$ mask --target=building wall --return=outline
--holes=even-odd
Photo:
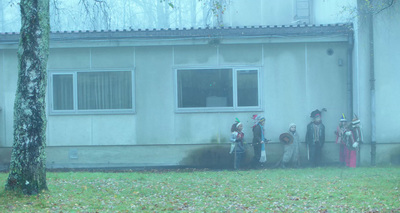
[[[0,92],[0,121],[2,125],[0,125],[0,142],[3,143],[4,143],[5,139],[5,118],[3,109],[4,107],[4,93],[2,92]],[[4,91],[4,78],[0,77],[0,91]],[[4,72],[4,67],[2,62],[0,65],[0,76],[2,76]],[[3,50],[0,50],[0,61],[3,62]]]
[[[231,125],[237,116],[244,124],[244,130],[248,143],[252,140],[252,114],[263,113],[266,118],[266,137],[271,140],[269,157],[279,159],[282,145],[278,142],[279,135],[288,130],[289,123],[293,122],[297,123],[302,142],[304,138],[307,124],[310,120],[309,116],[311,111],[325,107],[329,110],[322,116],[325,124],[328,144],[325,149],[327,161],[336,161],[337,155],[330,152],[337,147],[333,143],[335,139],[334,132],[342,111],[346,113],[347,99],[346,95],[347,87],[346,77],[347,67],[347,42],[321,42],[319,43],[279,43],[164,46],[67,48],[51,48],[48,66],[50,73],[74,70],[134,69],[135,77],[135,90],[136,114],[82,115],[57,115],[49,114],[47,131],[48,163],[54,167],[85,165],[121,165],[125,162],[129,165],[173,165],[180,164],[184,158],[199,149],[205,149],[218,145],[223,147],[227,153]],[[262,111],[232,112],[176,112],[175,100],[175,69],[196,67],[258,67],[261,73],[261,87]],[[2,64],[6,69],[2,70],[0,79],[6,83],[3,87],[2,106],[5,110],[0,114],[6,118],[2,130],[3,138],[1,147],[12,147],[12,109],[17,78],[16,61],[16,51],[5,49]],[[187,148],[179,150],[179,144],[193,144]],[[130,150],[134,156],[123,157],[130,154],[120,150]],[[74,158],[72,152],[78,153],[79,159]],[[156,152],[159,158],[141,156],[152,156]],[[168,158],[164,157],[159,153],[166,153]],[[328,49],[332,49],[332,54],[328,54]]]
[[[299,3],[305,5],[308,1],[310,15],[308,24],[323,24],[342,23],[349,22],[351,17],[353,16],[350,12],[352,8],[357,6],[357,0],[329,0],[325,1],[315,0],[286,0],[276,1],[254,0],[249,1],[247,0],[236,0],[230,2],[223,17],[225,25],[232,26],[247,26],[270,25],[293,25],[304,23],[295,17],[298,14],[296,4]]]
[[[1,122],[0,127],[1,129],[0,134],[1,146],[12,146],[13,140],[13,114],[14,102],[16,89],[17,83],[16,85],[18,75],[17,74],[17,57],[16,50],[1,50],[2,53],[0,67],[1,71],[0,77],[1,87],[1,94],[0,96],[2,100],[0,101],[2,110],[0,113]]]
[[[362,160],[367,163],[371,162],[370,147],[370,143],[372,139],[371,104],[371,74],[371,62],[370,57],[371,53],[370,44],[372,41],[374,49],[375,95],[375,108],[376,118],[375,122],[376,128],[375,134],[376,134],[377,149],[376,162],[385,162],[398,164],[400,161],[400,153],[399,149],[400,135],[396,129],[396,122],[400,119],[400,115],[397,113],[399,101],[395,94],[400,89],[398,83],[396,82],[399,77],[398,67],[400,66],[398,50],[400,43],[396,40],[400,35],[400,29],[395,20],[399,20],[400,4],[396,0],[393,6],[373,16],[373,29],[370,28],[368,16],[364,14],[360,15],[355,22],[355,34],[353,77],[353,85],[354,91],[353,95],[354,111],[358,115],[361,120],[363,127],[365,147],[363,150]],[[370,31],[373,31],[373,41],[369,38]],[[365,1],[358,1],[359,5],[365,4]]]
[[[305,128],[309,120],[309,113],[316,108],[326,107],[328,110],[323,119],[326,126],[327,140],[332,143],[335,137],[333,133],[341,113],[348,113],[346,94],[347,44],[339,42],[327,43],[274,43],[255,44],[187,45],[140,47],[125,42],[122,46],[114,41],[115,47],[95,47],[105,45],[98,43],[85,44],[80,48],[67,48],[52,44],[48,67],[53,73],[65,70],[130,69],[135,70],[136,114],[84,115],[49,115],[47,133],[49,155],[48,163],[66,165],[77,160],[68,157],[71,149],[77,149],[82,163],[88,164],[114,162],[121,162],[113,160],[122,149],[131,150],[134,155],[170,152],[165,147],[171,144],[202,144],[192,146],[189,150],[214,144],[223,144],[229,138],[229,128],[236,116],[244,122],[247,141],[251,140],[252,115],[260,111],[244,112],[185,113],[175,113],[175,69],[185,67],[228,67],[245,66],[261,68],[262,76],[262,112],[266,117],[267,138],[272,139],[270,155],[278,157],[282,146],[277,142],[279,134],[286,130],[290,122],[297,122],[301,140],[304,140]],[[400,139],[396,124],[400,117],[396,112],[399,101],[395,92],[400,89],[396,81],[400,76],[398,71],[400,57],[397,53],[400,43],[396,41],[400,33],[396,20],[400,19],[400,3],[374,16],[374,32],[376,95],[376,109],[377,163],[395,162],[399,155],[398,146]],[[361,161],[364,165],[370,162],[370,153],[371,129],[369,46],[367,21],[360,19],[355,24],[355,43],[353,53],[353,111],[359,115],[363,125],[365,143],[362,148]],[[279,1],[242,0],[232,1],[224,16],[224,22],[233,26],[294,24],[295,8],[295,0],[286,0],[285,4]],[[13,108],[17,77],[17,64],[16,49],[1,49],[0,56],[0,145],[6,150],[13,145]],[[348,21],[349,15],[342,10],[356,5],[356,1],[338,0],[340,1],[312,1],[311,23],[326,24]],[[326,161],[337,161],[337,146],[330,144],[325,147]],[[174,149],[165,164],[178,164],[183,155],[177,154],[179,149]],[[152,158],[142,158],[143,165]],[[332,55],[327,54],[328,49],[334,50]],[[132,161],[136,158],[126,158],[126,161]],[[89,152],[94,146],[97,151]],[[9,158],[2,158],[3,163]]]
[[[400,19],[400,3],[396,2],[392,7],[387,9],[376,15],[374,19],[374,47],[376,83],[376,121],[377,143],[390,142],[400,143],[400,133],[397,129],[398,125],[397,124],[400,119],[399,109],[400,100],[396,92],[400,90],[400,85],[398,79],[400,79],[400,55],[398,51],[400,47],[400,43],[398,39],[400,35],[400,28],[397,21]]]

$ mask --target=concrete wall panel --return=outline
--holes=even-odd
[[[137,141],[138,144],[167,144],[174,143],[174,99],[174,86],[173,82],[174,76],[174,72],[172,68],[173,59],[172,54],[172,47],[140,47],[136,49],[136,105],[137,117],[136,132],[138,140]]]
[[[308,87],[307,92],[307,100],[310,108],[310,112],[315,109],[327,108],[328,112],[323,115],[323,119],[326,129],[326,139],[332,141],[336,139],[336,136],[332,133],[335,131],[342,113],[346,114],[348,119],[351,120],[352,116],[348,114],[347,109],[348,98],[347,93],[347,47],[345,43],[328,43],[326,44],[307,44],[307,83]],[[330,50],[334,51],[331,55],[329,54]]]
[[[16,50],[2,50],[1,59],[0,70],[1,68],[0,77],[0,88],[2,92],[0,106],[3,109],[0,112],[0,138],[0,146],[12,146],[13,142],[13,110],[14,106],[15,94],[17,86],[18,70],[18,63],[17,54]]]
[[[214,65],[218,63],[217,58],[217,47],[213,45],[200,45],[196,46],[175,46],[174,49],[174,66],[193,65]]]
[[[48,63],[48,68],[51,69],[90,69],[90,49],[88,48],[72,48],[70,49],[66,48],[63,48],[59,49],[50,49],[50,53]]]
[[[134,66],[134,48],[132,47],[109,47],[107,48],[91,48],[91,68],[94,69],[120,68],[133,68]]]
[[[5,101],[4,92],[0,92],[0,147],[3,146],[4,146],[5,142],[5,118],[4,109]],[[0,50],[0,91],[5,91],[5,86],[4,88],[5,81],[4,77],[5,73],[4,66],[4,54],[3,50]]]
[[[307,116],[309,110],[307,105],[306,96],[305,60],[305,44],[265,44],[264,51],[265,62],[263,80],[263,99],[265,107],[265,115],[267,120],[266,127],[270,139],[278,142],[280,133],[287,132],[289,124],[293,122],[297,124],[297,130],[300,135],[300,140],[303,142],[307,124],[309,120]]]
[[[261,66],[262,64],[262,46],[259,44],[253,44],[251,45],[220,45],[219,50],[220,55],[219,60],[219,64],[224,65],[229,65],[252,66]]]
[[[400,18],[400,3],[396,2],[392,7],[385,10],[375,16],[374,25],[374,48],[375,62],[376,94],[376,124],[377,142],[400,142],[400,131],[398,131],[400,115],[399,111],[400,99],[398,93],[400,90],[399,78],[400,80],[400,55],[398,52],[400,45],[399,39],[400,35],[400,27],[398,27],[398,21]]]
[[[243,131],[245,134],[245,139],[247,142],[251,142],[253,136],[251,128],[253,124],[253,120],[251,118],[253,114],[257,114],[257,112],[244,112],[240,113],[186,113],[176,114],[175,119],[175,140],[177,144],[215,143],[229,143],[230,131],[231,125],[235,122],[235,118],[237,118],[242,122],[244,127]]]
[[[93,145],[131,145],[136,144],[136,134],[135,115],[102,115],[98,116],[92,116],[93,136]]]
[[[94,128],[92,127],[93,123],[91,116],[48,116],[48,123],[47,130],[48,128],[47,142],[47,146],[70,146],[89,145],[93,145],[93,137],[92,133]]]

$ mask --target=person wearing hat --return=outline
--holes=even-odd
[[[255,124],[252,129],[253,133],[253,138],[252,143],[254,150],[253,166],[254,168],[258,168],[262,167],[263,163],[266,162],[266,158],[265,143],[267,142],[264,136],[264,129],[265,119],[263,116],[259,115],[254,115],[253,118],[255,120]]]
[[[360,121],[357,116],[358,115],[354,115],[354,117],[351,124],[352,124],[351,129],[353,133],[355,141],[358,143],[357,146],[362,143],[363,143],[363,138],[362,127]]]
[[[345,148],[344,135],[347,130],[347,121],[344,114],[342,112],[342,116],[340,120],[339,124],[335,133],[337,137],[336,138],[336,144],[339,144],[339,161],[341,166],[344,166],[345,164],[346,155],[345,152]]]
[[[325,142],[325,127],[321,119],[321,111],[317,109],[312,112],[310,117],[313,119],[307,126],[306,138],[305,139],[306,143],[308,147],[308,157],[310,162],[313,167],[316,167],[320,165],[321,161],[322,153],[322,149]]]
[[[280,135],[279,139],[284,145],[284,151],[281,162],[280,164],[281,168],[286,168],[286,165],[290,162],[294,163],[294,167],[298,167],[300,165],[299,156],[299,135],[296,130],[296,124],[292,123],[289,126],[289,131]]]
[[[234,168],[235,170],[240,169],[242,159],[244,159],[245,154],[244,139],[243,126],[241,122],[237,120],[232,126],[231,129],[232,134],[231,135],[230,140],[232,144],[231,147],[230,154],[234,153]]]
[[[355,118],[352,121],[351,126],[347,132],[346,131],[345,144],[346,144],[345,149],[345,158],[346,166],[350,167],[355,168],[357,163],[357,154],[360,150],[360,145],[363,141],[363,137],[360,122],[360,121],[355,114]]]

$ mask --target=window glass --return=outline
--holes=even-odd
[[[73,89],[73,75],[71,74],[56,74],[58,75],[53,75],[53,109],[56,110],[73,110],[74,106]]]
[[[178,107],[181,108],[213,107],[233,107],[232,76],[232,69],[195,69],[191,70],[177,70],[178,90]]]
[[[258,100],[258,71],[256,70],[238,70],[237,73],[237,95],[238,105],[239,107],[250,106],[257,106],[259,105]]]
[[[89,110],[112,109],[132,109],[132,72],[128,71],[114,71],[112,72],[78,72],[77,75],[78,110]]]

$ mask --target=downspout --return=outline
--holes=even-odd
[[[347,109],[348,117],[351,118],[353,114],[353,57],[352,59],[354,42],[353,32],[349,32],[348,39],[347,58],[348,63],[347,64]]]
[[[354,42],[354,38],[353,31],[352,31],[348,33],[348,38],[347,57],[347,104],[347,108],[348,118],[352,119],[353,111],[353,54]],[[359,148],[359,153],[357,156],[357,165],[360,165],[360,156],[361,151]]]
[[[373,32],[374,34],[373,21],[373,15],[371,11],[368,16],[369,34],[369,47],[370,55],[369,53],[370,59],[370,102],[371,130],[371,166],[375,166],[376,164],[376,112],[375,87],[375,81],[374,58],[374,37]]]

